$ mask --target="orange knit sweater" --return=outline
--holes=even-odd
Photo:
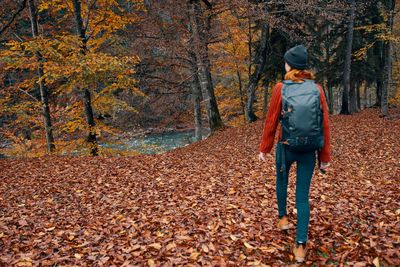
[[[283,83],[277,83],[273,89],[272,97],[271,98],[267,115],[264,126],[264,128],[259,150],[264,153],[268,153],[271,151],[274,144],[275,133],[279,123],[279,117],[281,113],[282,103],[281,94],[281,90],[283,86]],[[330,134],[329,121],[329,115],[327,103],[325,95],[323,90],[321,86],[317,85],[321,92],[320,96],[321,105],[323,113],[323,124],[324,146],[318,153],[319,158],[321,162],[331,162]],[[279,129],[279,141],[282,136],[282,131],[280,126]]]

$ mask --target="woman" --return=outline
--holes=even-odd
[[[278,206],[278,215],[279,219],[277,225],[278,229],[286,231],[289,227],[289,223],[287,215],[286,206],[289,169],[294,161],[297,165],[296,182],[296,200],[297,218],[296,241],[293,251],[296,261],[300,262],[304,261],[306,253],[306,244],[308,237],[308,229],[310,212],[309,205],[309,190],[316,160],[315,151],[305,152],[293,152],[284,148],[285,144],[278,142],[276,152],[276,187]],[[270,153],[274,143],[275,134],[282,111],[282,101],[281,92],[283,87],[283,83],[278,83],[274,88],[269,108],[264,127],[263,134],[259,150],[260,150],[259,159],[266,162],[265,156],[273,157]],[[298,45],[287,51],[284,56],[286,73],[285,80],[296,83],[302,83],[308,80],[315,80],[314,74],[307,70],[307,49],[302,45]],[[317,86],[320,92],[320,106],[322,110],[322,121],[323,143],[322,148],[318,150],[319,168],[324,171],[327,169],[331,160],[330,151],[330,140],[329,125],[328,108],[324,92],[320,85]],[[282,127],[279,128],[279,141],[282,141]],[[285,171],[281,172],[284,165]]]

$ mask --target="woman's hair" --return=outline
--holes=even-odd
[[[315,75],[311,71],[305,70],[291,69],[290,71],[286,73],[284,79],[287,80],[291,80],[295,82],[301,82],[305,79],[315,80]]]

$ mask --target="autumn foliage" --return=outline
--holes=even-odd
[[[138,22],[138,14],[142,8],[140,1],[130,1],[133,6],[129,9],[125,8],[116,1],[91,1],[83,3],[80,15],[84,18],[85,40],[76,34],[73,20],[75,15],[71,1],[32,1],[42,21],[58,20],[56,25],[45,24],[38,36],[25,36],[9,40],[3,44],[4,48],[0,50],[0,63],[6,76],[4,89],[1,93],[0,108],[1,117],[12,118],[2,130],[2,134],[13,142],[13,146],[4,152],[9,155],[38,156],[45,154],[41,107],[43,101],[35,90],[40,85],[46,87],[52,100],[50,105],[56,149],[56,154],[69,153],[75,150],[89,151],[82,133],[88,132],[90,127],[85,121],[84,102],[82,97],[86,89],[91,95],[91,104],[99,116],[110,116],[122,110],[134,113],[138,111],[119,97],[121,91],[143,97],[144,95],[137,87],[137,82],[134,77],[135,67],[139,62],[139,56],[124,52],[117,33],[128,26]],[[93,131],[98,135],[106,133],[115,133],[116,129],[96,119],[97,126]],[[38,76],[38,69],[43,70]],[[22,133],[28,133],[28,137]]]

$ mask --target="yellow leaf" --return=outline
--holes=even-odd
[[[160,250],[162,246],[161,245],[160,243],[153,243],[148,246],[151,247],[155,249]]]
[[[238,206],[231,204],[229,204],[227,208],[230,209],[237,209],[238,207]]]
[[[167,250],[175,249],[176,248],[176,244],[174,243],[169,243],[166,247]]]
[[[153,259],[148,259],[147,263],[149,267],[155,266],[155,263]]]
[[[136,244],[132,246],[131,247],[132,250],[136,250],[140,249],[141,246],[138,244]]]
[[[159,237],[163,237],[165,235],[161,232],[159,231],[158,230],[156,234],[158,238]]]
[[[202,250],[206,253],[210,252],[209,251],[209,247],[208,249],[207,245],[203,244],[202,246]]]
[[[261,262],[257,260],[250,262],[247,263],[248,266],[260,266],[261,264]]]
[[[180,235],[175,237],[179,240],[191,240],[191,237],[184,235]]]
[[[33,266],[32,263],[33,262],[25,261],[21,261],[17,263],[17,266]]]
[[[364,267],[368,265],[364,262],[357,262],[352,266],[357,267]]]
[[[82,258],[82,255],[78,253],[75,253],[74,256],[75,258],[80,259]]]
[[[267,247],[263,246],[263,247],[258,248],[264,252],[269,253],[273,253],[277,251],[277,248],[273,247]]]
[[[195,260],[197,260],[197,257],[201,254],[199,252],[195,251],[191,253],[190,258],[190,259]]]
[[[248,243],[246,242],[244,242],[244,246],[249,249],[254,249],[254,247]]]
[[[373,265],[374,263],[375,267],[379,267],[380,265],[379,258],[377,257],[373,260]]]

